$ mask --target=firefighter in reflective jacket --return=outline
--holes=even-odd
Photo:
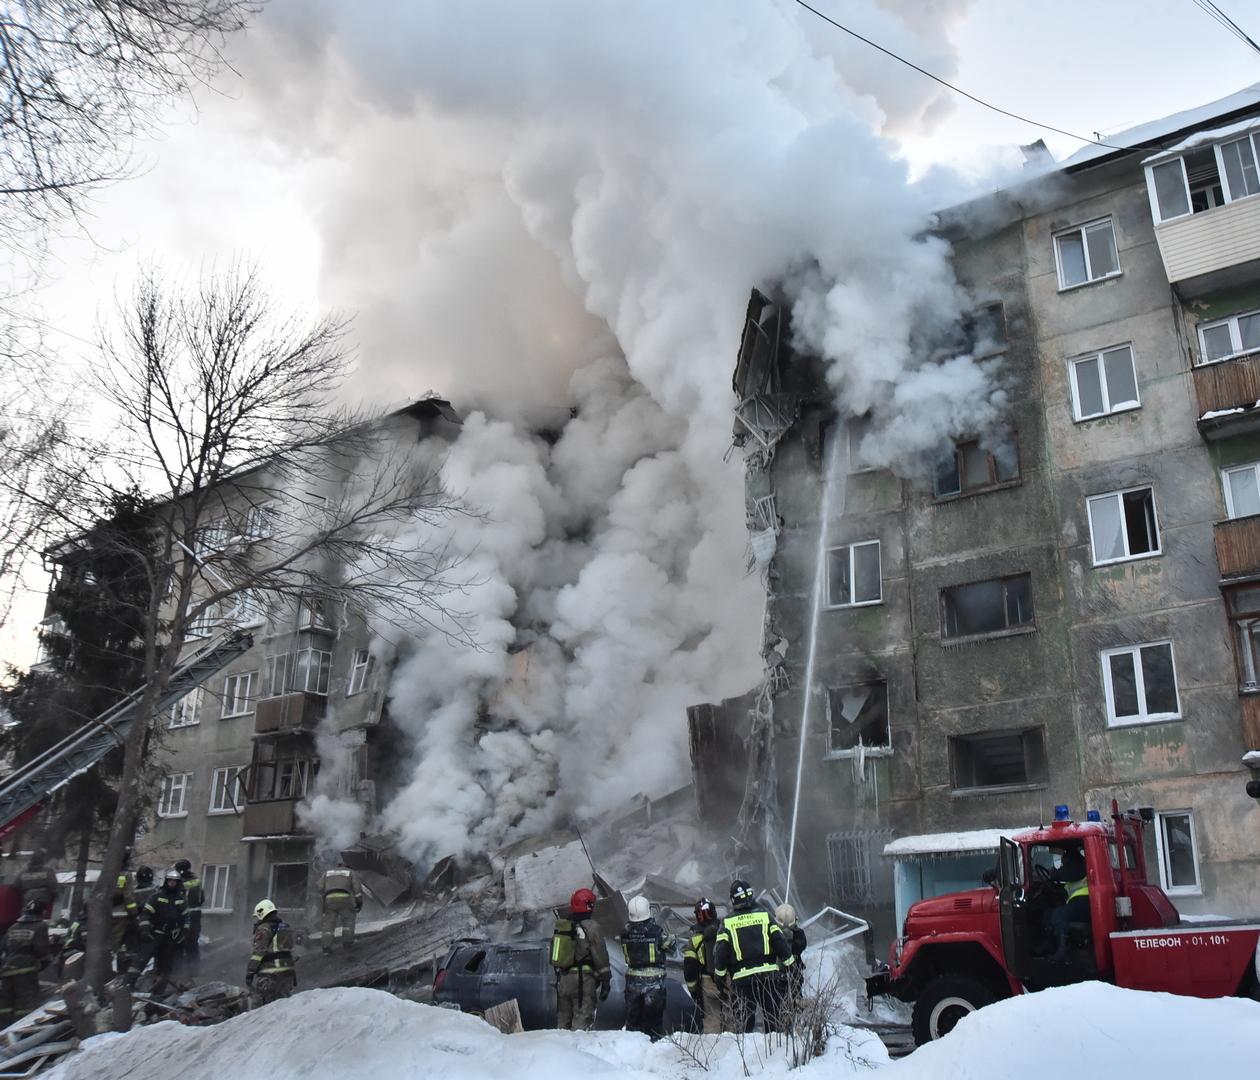
[[[701,897],[694,907],[696,921],[691,928],[688,945],[683,954],[683,974],[689,993],[701,1012],[703,1033],[713,1034],[722,1032],[726,997],[724,983],[718,983],[715,972],[716,940],[719,928],[716,906],[708,897]]]
[[[175,869],[179,872],[185,893],[185,909],[187,928],[182,950],[182,967],[190,974],[195,974],[199,967],[200,956],[199,943],[204,892],[201,879],[193,870],[190,860],[185,858],[175,862]]]
[[[173,868],[165,873],[162,887],[158,889],[142,908],[139,919],[140,938],[152,947],[152,956],[158,987],[163,987],[173,971],[176,960],[182,950],[187,931],[185,894],[180,873]]]
[[[1052,959],[1057,962],[1067,961],[1069,930],[1071,923],[1091,923],[1086,860],[1083,847],[1077,845],[1064,852],[1060,866],[1047,875],[1049,880],[1060,883],[1063,887],[1066,899],[1064,904],[1049,910],[1049,924],[1054,937],[1055,949]]]
[[[297,986],[293,953],[293,934],[287,924],[283,922],[272,901],[265,899],[258,903],[253,912],[255,923],[250,959],[247,967],[246,982],[251,992],[251,1006],[255,1008],[275,1000],[288,997]]]
[[[122,868],[117,878],[112,898],[111,921],[111,951],[115,956],[119,972],[125,972],[129,969],[124,944],[129,929],[134,927],[138,912],[135,896],[135,883],[129,868],[131,853],[129,847],[124,854]]]
[[[42,918],[40,900],[29,901],[22,915],[7,931],[3,944],[3,959],[0,963],[0,1024],[5,1026],[28,1013],[40,1003],[42,996],[39,983],[39,973],[51,952],[47,927]]]
[[[557,915],[551,943],[551,962],[556,975],[557,1011],[557,1027],[564,1030],[588,1030],[593,1027],[598,1001],[606,1000],[610,989],[610,964],[603,934],[591,919],[596,901],[594,891],[581,887],[572,894],[568,916]]]
[[[38,902],[40,906],[40,917],[46,919],[51,915],[54,899],[59,888],[54,868],[47,864],[47,853],[43,848],[33,853],[27,866],[20,874],[18,883],[22,893],[22,902],[24,907],[32,902]]]
[[[363,904],[362,889],[357,876],[349,869],[342,865],[326,871],[323,880],[321,942],[322,953],[331,953],[338,924],[342,929],[342,945],[348,949],[354,944],[356,917]]]
[[[628,904],[629,921],[621,940],[626,966],[625,996],[626,1006],[625,1030],[645,1032],[653,1042],[664,1036],[663,1021],[666,1001],[665,964],[666,954],[674,947],[674,938],[660,927],[651,916],[650,905],[645,897],[636,896]]]
[[[768,911],[756,906],[751,886],[745,881],[736,879],[731,886],[732,913],[723,920],[716,941],[715,973],[720,980],[730,976],[735,1031],[754,1031],[757,1011],[760,1007],[765,1032],[769,1033],[779,1026],[779,1003],[786,988],[784,974],[794,962],[790,943]]]

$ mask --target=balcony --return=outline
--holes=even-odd
[[[1260,575],[1260,516],[1251,516],[1219,522],[1215,526],[1215,542],[1218,562],[1222,579],[1241,579]]]
[[[1247,693],[1240,696],[1240,702],[1242,718],[1243,739],[1245,750],[1254,751],[1260,750],[1260,693]]]
[[[306,830],[299,825],[296,815],[297,799],[280,799],[257,802],[250,802],[244,807],[242,826],[243,835],[248,837],[267,836],[283,836],[304,834]]]
[[[1198,428],[1205,439],[1217,439],[1260,429],[1260,409],[1255,408],[1260,400],[1260,353],[1251,353],[1231,359],[1197,366],[1192,370],[1198,408]]]
[[[255,733],[261,735],[282,734],[314,730],[324,715],[326,706],[326,696],[298,691],[283,695],[258,700],[255,707]]]
[[[1170,284],[1177,285],[1182,297],[1191,298],[1253,280],[1260,274],[1260,198],[1251,197],[1155,225],[1155,232]]]

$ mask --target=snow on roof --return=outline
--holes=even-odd
[[[1008,829],[988,829],[908,836],[899,838],[885,845],[883,855],[894,857],[909,857],[938,854],[982,853],[997,850],[1003,837],[1009,838],[1033,828],[1031,825]]]
[[[1260,107],[1260,83],[1256,83],[1223,98],[1155,120],[1145,123],[1107,137],[1104,141],[1107,145],[1088,144],[1061,162],[1058,167],[1063,170],[1079,167],[1114,154],[1118,148],[1136,148],[1206,124],[1219,117],[1248,107]]]
[[[1224,126],[1195,132],[1182,141],[1142,160],[1142,164],[1145,165],[1167,159],[1199,146],[1225,140],[1236,135],[1240,136],[1260,125],[1260,117],[1249,117]]]

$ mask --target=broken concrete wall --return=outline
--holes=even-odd
[[[747,740],[751,727],[751,714],[756,702],[755,692],[717,703],[691,706],[687,711],[690,757],[695,786],[695,797],[700,818],[709,827],[718,831],[727,831],[733,827],[743,799],[748,766]]]

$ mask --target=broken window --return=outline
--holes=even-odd
[[[1260,692],[1260,586],[1250,585],[1224,591],[1224,597],[1233,632],[1240,692],[1248,693]]]
[[[848,470],[850,474],[872,471],[877,467],[866,460],[862,454],[862,443],[870,433],[872,428],[872,417],[868,414],[863,416],[850,418],[845,422],[848,456]]]
[[[1230,316],[1225,319],[1198,324],[1197,329],[1200,345],[1199,364],[1211,363],[1260,350],[1260,312],[1250,312]]]
[[[882,599],[882,588],[880,554],[880,541],[873,540],[830,549],[827,553],[827,607],[841,607],[880,603]]]
[[[953,790],[960,791],[1006,788],[1044,783],[1047,775],[1043,731],[1040,727],[1023,730],[979,733],[950,737],[949,742]]]
[[[212,787],[209,814],[238,813],[245,802],[242,775],[248,766],[230,766],[214,770],[212,777]]]
[[[365,686],[374,666],[374,659],[368,649],[357,649],[353,655],[350,673],[346,688],[346,695],[350,696],[362,692]]]
[[[1189,810],[1162,811],[1157,814],[1157,847],[1161,886],[1165,892],[1174,895],[1199,895],[1201,891],[1198,865],[1199,859],[1193,813]]]
[[[1180,719],[1180,712],[1172,645],[1170,640],[1106,650],[1101,655],[1108,722],[1112,726]]]
[[[869,751],[891,751],[887,682],[880,682],[835,688],[828,690],[829,730],[829,756],[849,756],[860,746]]]
[[[1140,407],[1132,347],[1126,344],[1080,357],[1070,362],[1071,384],[1075,420],[1083,420]]]
[[[270,870],[270,882],[269,897],[278,909],[287,910],[295,910],[305,908],[309,867],[307,863],[272,863]]]
[[[247,512],[244,532],[246,537],[253,542],[273,536],[276,514],[276,507],[272,502],[258,505],[251,506]]]
[[[1110,218],[1084,224],[1058,234],[1054,238],[1060,289],[1066,289],[1119,274],[1120,270],[1112,222]]]
[[[1094,566],[1161,554],[1160,543],[1152,487],[1143,487],[1088,497],[1087,504]]]
[[[1019,462],[1017,442],[1013,434],[1008,434],[991,447],[984,446],[977,440],[962,441],[955,444],[952,454],[948,455],[938,467],[935,478],[934,491],[939,498],[978,491],[1014,481],[1019,478]]]
[[[942,590],[942,638],[956,639],[997,633],[1032,625],[1034,621],[1030,574],[1026,574],[956,586]]]
[[[830,833],[827,837],[827,848],[831,886],[831,902],[839,906],[870,907],[886,901],[891,893],[891,870],[882,854],[884,848],[893,838],[892,829],[856,829]]]
[[[1003,302],[996,301],[983,304],[965,318],[964,323],[968,351],[977,356],[985,356],[1003,351],[1007,344],[1007,330]]]

